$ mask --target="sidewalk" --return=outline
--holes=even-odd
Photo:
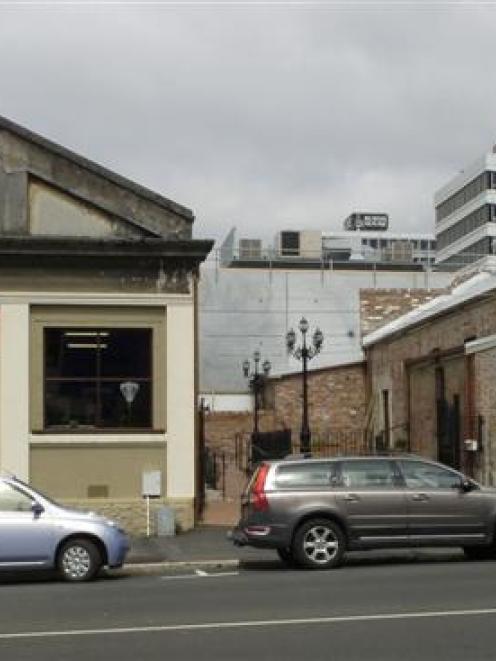
[[[237,564],[241,561],[275,560],[277,556],[275,551],[261,550],[245,547],[241,548],[235,547],[231,541],[227,539],[227,532],[231,530],[229,526],[201,525],[192,530],[169,537],[131,538],[131,547],[125,562],[128,566],[140,564],[161,563],[184,563],[197,564],[206,563]]]

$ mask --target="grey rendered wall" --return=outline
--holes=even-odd
[[[310,324],[310,336],[316,326],[320,327],[325,337],[323,350],[311,363],[310,368],[329,366],[362,359],[359,333],[360,321],[359,291],[363,288],[435,288],[447,286],[452,278],[446,273],[397,272],[294,270],[289,271],[221,268],[209,260],[202,268],[199,292],[200,366],[200,388],[203,393],[234,393],[247,391],[247,384],[242,375],[242,361],[251,357],[255,349],[261,349],[262,359],[269,358],[273,366],[272,374],[284,373],[301,369],[301,365],[285,353],[285,335],[290,327],[296,328],[301,317],[305,316]]]

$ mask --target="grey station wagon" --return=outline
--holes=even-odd
[[[123,563],[129,544],[126,534],[116,523],[97,515],[64,508],[12,476],[0,476],[0,570],[37,569],[56,569],[65,580],[78,582],[92,579],[103,565],[118,567]]]
[[[440,464],[409,455],[385,456],[343,457],[330,459],[290,459],[260,463],[243,493],[241,519],[229,536],[235,544],[275,549],[283,561],[315,569],[324,569],[338,566],[347,550],[418,546],[461,546],[469,557],[477,558],[496,557],[496,489],[485,488],[460,473]]]

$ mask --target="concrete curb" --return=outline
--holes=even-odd
[[[155,575],[159,575],[173,570],[205,568],[216,569],[224,568],[235,569],[239,567],[240,563],[239,559],[226,559],[224,560],[201,560],[179,561],[169,561],[145,563],[133,563],[125,564],[121,569],[111,570],[113,575],[132,576]]]

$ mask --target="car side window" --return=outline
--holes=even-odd
[[[458,487],[461,482],[460,476],[456,473],[450,470],[429,463],[418,461],[399,461],[407,488],[423,488],[444,489]]]
[[[386,460],[352,460],[341,462],[341,483],[344,488],[389,488],[398,486],[398,482],[393,462]]]
[[[12,486],[4,482],[0,482],[0,512],[27,512],[32,510],[32,499],[25,494],[12,487]]]
[[[336,484],[336,466],[335,462],[310,462],[297,464],[299,463],[281,465],[277,468],[275,481],[278,488],[283,489],[313,487],[330,487]]]

